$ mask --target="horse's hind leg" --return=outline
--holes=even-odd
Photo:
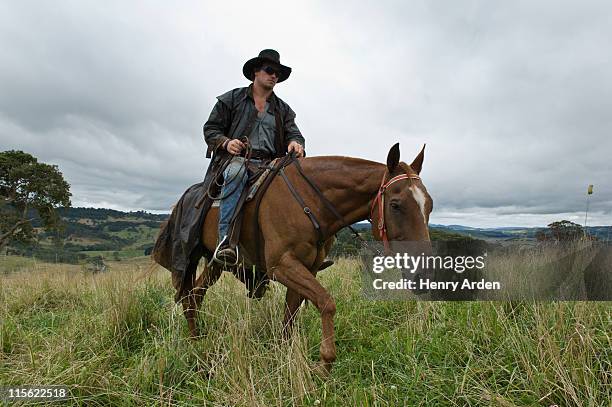
[[[199,335],[196,322],[197,305],[195,299],[193,287],[195,282],[197,264],[190,267],[186,270],[186,277],[182,283],[178,282],[179,276],[173,276],[173,283],[177,291],[177,296],[180,300],[183,308],[183,312],[188,324],[190,335],[195,338]]]
[[[197,310],[201,303],[208,288],[214,284],[220,276],[221,272],[217,267],[211,267],[205,266],[203,271],[196,281],[197,264],[194,270],[187,270],[189,276],[185,282],[183,289],[184,294],[181,299],[184,314],[187,321],[191,337],[195,338],[199,336],[199,331],[197,325]]]
[[[278,281],[301,296],[306,298],[314,304],[320,312],[322,321],[322,339],[320,347],[321,366],[324,368],[322,373],[327,374],[331,371],[332,365],[336,358],[336,352],[334,340],[334,324],[333,320],[336,310],[335,302],[331,296],[323,286],[318,282],[313,274],[299,261],[290,253],[285,253],[282,257],[278,265],[273,270],[273,276]]]

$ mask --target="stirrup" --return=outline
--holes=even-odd
[[[228,238],[227,234],[220,242],[215,250],[211,259],[211,262],[215,262],[222,265],[231,266],[237,266],[239,263],[239,251],[238,247],[232,248],[228,246],[222,249],[221,252],[228,250],[232,250],[235,256],[235,261],[232,263],[228,263],[226,259],[217,257],[221,248],[225,242]]]

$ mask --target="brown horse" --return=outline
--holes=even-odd
[[[240,240],[241,255],[245,257],[245,263],[253,263],[257,238],[262,240],[263,262],[267,276],[287,287],[283,333],[286,338],[290,335],[295,316],[304,299],[308,299],[319,310],[322,320],[322,341],[320,347],[322,373],[329,373],[336,356],[333,319],[337,308],[331,294],[316,280],[316,273],[332,245],[334,234],[347,225],[371,218],[375,238],[392,241],[429,241],[428,223],[433,201],[419,177],[424,157],[424,147],[410,165],[400,161],[399,144],[395,144],[389,151],[386,165],[358,158],[331,156],[299,159],[303,171],[315,184],[341,215],[342,220],[321,204],[321,199],[298,172],[294,163],[283,170],[319,222],[326,243],[321,247],[316,244],[321,241],[303,207],[291,194],[285,181],[279,176],[273,180],[262,199],[258,215],[260,231],[256,231],[252,221],[255,209],[254,201],[246,205]],[[197,337],[196,311],[209,287],[215,283],[221,274],[221,266],[207,266],[197,280],[194,274],[183,288],[185,295],[182,302],[191,334]],[[217,239],[218,209],[212,207],[205,219],[202,242],[210,251],[214,250]]]

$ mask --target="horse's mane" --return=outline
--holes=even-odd
[[[313,156],[304,158],[302,162],[305,166],[315,168],[319,170],[334,169],[338,169],[339,167],[364,168],[374,168],[383,165],[382,163],[355,157],[343,156]]]
[[[344,156],[333,156],[317,156],[307,157],[303,159],[304,164],[309,166],[311,165],[319,170],[336,169],[340,166],[359,168],[370,168],[382,166],[386,166],[386,164],[374,161],[356,157]],[[406,163],[401,160],[398,164],[405,174],[415,174],[415,171]]]

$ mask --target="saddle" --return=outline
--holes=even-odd
[[[231,247],[237,247],[239,240],[244,212],[243,210],[245,203],[257,197],[255,213],[259,213],[259,205],[265,192],[280,169],[289,164],[293,158],[289,155],[258,165],[248,161],[248,167],[249,179],[246,187],[242,192],[233,216],[230,222],[229,243]],[[259,265],[259,253],[256,253],[256,258],[252,260]],[[256,215],[254,221],[257,231],[259,230],[259,226]],[[258,252],[260,245],[256,245]]]
[[[251,201],[255,196],[261,186],[269,175],[278,158],[260,165],[249,162],[248,165],[248,170],[249,178],[245,191],[249,191],[246,194],[245,202]],[[212,204],[212,207],[219,207],[221,199],[215,199]],[[243,208],[240,207],[236,209],[236,213]]]
[[[303,172],[299,163],[293,154],[288,155],[260,164],[255,164],[247,161],[249,178],[246,188],[242,191],[233,216],[230,222],[229,245],[236,248],[239,242],[243,213],[244,204],[249,201],[255,199],[255,216],[253,216],[253,224],[256,236],[255,243],[255,258],[251,259],[256,267],[260,270],[264,269],[260,243],[261,239],[258,217],[259,209],[263,196],[275,177],[280,174],[294,197],[303,208],[304,212],[311,221],[319,237],[317,245],[319,251],[324,244],[324,234],[318,221],[312,212],[306,205],[300,195],[284,173],[284,168],[291,164],[295,163],[299,173],[317,193],[326,207],[337,217],[346,223],[342,217],[325,197],[319,189]],[[318,270],[323,270],[334,263],[330,260],[325,260]],[[346,225],[359,237],[358,233],[348,224]],[[212,204],[219,206],[218,202]]]

